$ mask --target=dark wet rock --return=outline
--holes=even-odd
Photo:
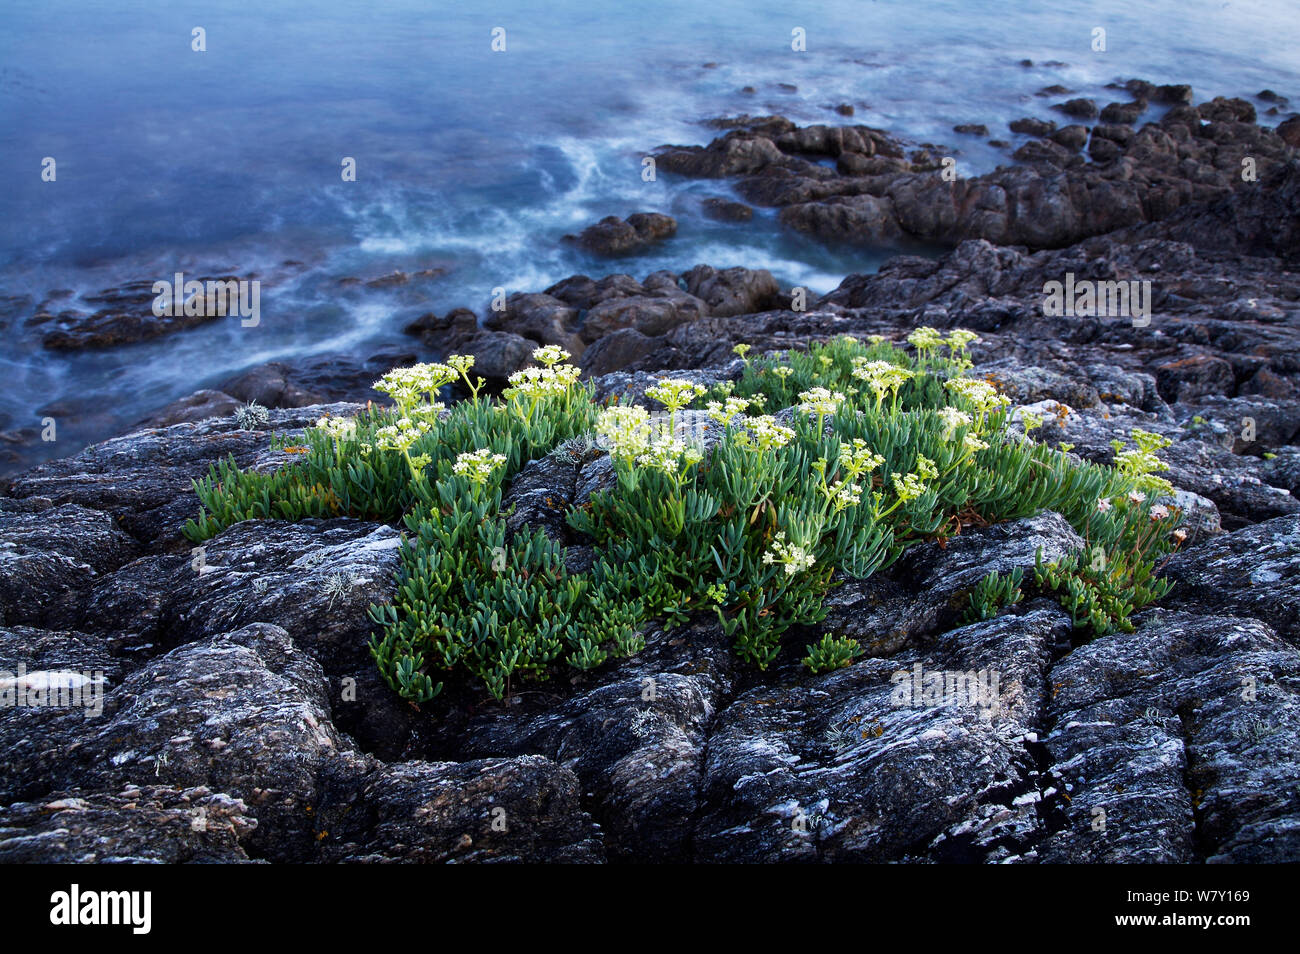
[[[269,362],[222,382],[216,389],[244,403],[255,403],[268,408],[297,408],[326,403],[380,401],[387,400],[370,386],[390,368],[416,363],[416,353],[403,348],[388,348],[368,355],[334,354],[296,360],[292,362]]]
[[[152,660],[110,690],[99,720],[72,709],[7,708],[0,711],[0,735],[5,739],[4,804],[40,802],[45,812],[69,811],[72,828],[64,834],[39,824],[30,805],[16,804],[0,816],[0,854],[47,860],[75,850],[104,861],[117,844],[146,858],[186,860],[242,860],[241,853],[274,861],[446,860],[457,857],[480,860],[601,860],[598,835],[580,807],[574,775],[543,758],[497,759],[451,765],[432,763],[386,764],[356,752],[330,722],[327,684],[319,665],[276,626],[258,623],[186,644]],[[123,829],[137,808],[160,823],[157,829],[128,838]],[[504,828],[493,828],[495,806],[504,812]],[[203,817],[211,813],[211,834],[202,836]],[[195,822],[188,832],[179,824],[187,818]]]
[[[1096,101],[1086,98],[1075,98],[1062,103],[1054,104],[1052,108],[1070,117],[1091,120],[1098,118],[1099,112]]]
[[[714,197],[704,199],[701,205],[704,212],[708,217],[718,221],[731,222],[746,222],[752,220],[753,214],[753,209],[745,204]]]
[[[410,279],[408,274],[399,270],[393,272],[364,282],[366,287],[376,289],[394,287],[407,284]]]
[[[184,646],[143,666],[108,694],[102,719],[89,719],[75,709],[4,709],[5,735],[24,733],[23,723],[30,712],[57,713],[27,745],[8,749],[2,786],[6,802],[31,800],[70,790],[120,792],[125,785],[144,782],[180,788],[202,785],[244,801],[259,826],[248,838],[283,859],[302,855],[311,840],[310,808],[316,797],[315,771],[322,760],[335,753],[340,739],[329,724],[324,681],[316,663],[294,650],[286,633],[277,627],[259,624]],[[62,755],[57,761],[44,754],[53,750]]]
[[[229,298],[228,284],[245,280],[237,276],[195,276],[188,280],[203,281],[205,290],[202,299],[188,308],[193,314],[185,313],[154,315],[153,306],[158,296],[153,290],[154,280],[135,281],[91,295],[85,295],[78,302],[97,309],[89,312],[66,308],[56,314],[41,313],[34,316],[33,323],[42,326],[42,342],[45,348],[64,351],[117,346],[156,338],[219,319],[237,317],[238,293]],[[220,293],[207,285],[211,282],[222,285]]]
[[[1094,136],[1089,143],[1089,156],[1096,163],[1104,164],[1113,162],[1121,156],[1123,150],[1114,140],[1107,138]]]
[[[140,422],[142,426],[163,427],[179,423],[199,421],[214,417],[221,418],[229,416],[243,406],[243,402],[222,391],[207,389],[195,392],[168,405]]]
[[[955,630],[929,650],[885,659],[869,659],[825,677],[805,679],[793,685],[757,688],[742,694],[719,715],[707,749],[704,788],[707,805],[697,824],[695,843],[697,861],[765,861],[1006,860],[1035,840],[1035,767],[1026,739],[1041,720],[1052,648],[1068,624],[1060,611],[1045,610]],[[970,706],[965,695],[927,705],[923,697],[899,699],[918,666],[922,672],[986,672],[987,706],[977,692]]]
[[[661,297],[641,296],[613,298],[596,304],[588,311],[581,329],[582,339],[591,343],[613,331],[630,328],[652,337],[662,335],[681,323],[696,320],[709,313],[709,306],[692,294],[684,293],[675,288],[670,293]]]
[[[1231,364],[1223,359],[1208,355],[1197,355],[1158,365],[1154,369],[1158,386],[1162,396],[1168,402],[1193,400],[1208,395],[1222,395],[1231,393],[1235,384],[1235,377]]]
[[[754,270],[738,267],[719,270],[707,265],[699,265],[682,275],[687,291],[707,304],[710,314],[722,317],[754,313],[780,306],[780,288],[773,276],[765,269]]]
[[[1128,147],[1132,142],[1135,134],[1133,130],[1127,126],[1103,122],[1092,127],[1091,133],[1092,139],[1104,139],[1112,141],[1122,149]]]
[[[790,206],[782,210],[779,217],[781,223],[797,231],[811,233],[833,241],[875,245],[896,242],[904,235],[897,221],[892,201],[887,197],[860,195],[847,197],[833,197],[819,202]]]
[[[797,154],[812,154],[836,157],[844,153],[855,153],[869,156],[875,153],[875,142],[869,135],[865,136],[856,127],[812,125],[789,130],[777,138],[776,144],[782,151]]]
[[[597,863],[605,860],[600,832],[582,809],[580,785],[572,772],[542,757],[497,758],[457,763],[411,762],[382,766],[362,775],[350,765],[326,767],[327,786],[314,814],[320,827],[314,861],[335,863],[518,863],[522,862]]]
[[[1099,117],[1103,123],[1132,125],[1137,122],[1145,111],[1148,104],[1141,99],[1126,103],[1114,102],[1108,104],[1101,110]]]
[[[1045,137],[1056,131],[1057,125],[1053,122],[1026,117],[1010,122],[1009,127],[1012,132],[1025,134],[1037,137]]]
[[[478,331],[478,318],[472,310],[465,308],[456,308],[441,317],[431,311],[418,317],[404,326],[403,333],[419,338],[428,346],[438,348],[446,344],[447,340],[460,340],[471,336]]]
[[[1037,91],[1034,95],[1043,98],[1053,97],[1072,94],[1074,91],[1060,84],[1052,84]]]
[[[1159,103],[1174,105],[1183,105],[1192,103],[1193,93],[1192,88],[1185,84],[1161,85],[1152,87],[1147,84],[1139,87],[1130,89],[1135,95],[1139,95]]]
[[[602,256],[618,256],[630,254],[676,233],[677,223],[671,217],[656,213],[637,213],[622,221],[616,216],[605,217],[597,224],[590,226],[577,236],[576,241],[582,248]]]
[[[588,377],[601,375],[621,370],[651,354],[658,346],[656,341],[635,328],[622,328],[604,335],[584,351],[582,362],[583,374]]]
[[[982,137],[988,137],[990,133],[988,128],[985,124],[970,123],[954,125],[953,131],[960,134],[971,135]]]
[[[1059,129],[1050,136],[1051,141],[1073,152],[1081,150],[1088,140],[1088,127],[1076,124],[1071,124]]]
[[[172,645],[198,640],[224,630],[256,622],[275,621],[301,649],[320,663],[330,680],[333,719],[365,744],[395,755],[404,743],[400,730],[407,722],[400,700],[381,685],[366,646],[374,625],[367,612],[371,605],[391,601],[398,564],[399,533],[389,527],[342,519],[289,524],[280,522],[236,524],[192,551],[185,562],[166,555],[137,560],[100,582],[95,593],[96,608],[120,607],[135,592],[151,590],[156,579],[172,574],[155,614],[140,609],[123,621],[115,612],[113,630],[129,621],[133,643]]]
[[[852,116],[855,112],[855,108],[852,104],[846,103],[843,103],[836,105],[835,110],[836,113],[843,116]]]
[[[1076,150],[1055,140],[1041,139],[1028,142],[1015,151],[1013,158],[1019,162],[1031,165],[1040,164],[1050,167],[1063,168],[1078,161],[1073,154]]]
[[[678,157],[674,171],[693,176],[738,176],[736,192],[755,204],[780,208],[779,221],[793,229],[838,242],[878,244],[904,238],[950,244],[972,237],[1034,249],[1063,247],[1092,236],[1163,219],[1183,207],[1248,191],[1240,173],[1243,159],[1251,159],[1261,180],[1289,159],[1286,144],[1276,133],[1247,122],[1216,122],[1204,127],[1197,109],[1184,105],[1126,137],[1115,132],[1091,138],[1088,163],[1071,150],[1078,131],[1066,134],[1066,145],[1042,139],[1058,131],[1053,123],[1028,118],[1011,123],[1013,129],[1039,138],[1016,154],[1029,168],[1003,168],[976,178],[951,180],[931,173],[939,167],[936,148],[913,149],[910,162],[903,145],[868,127],[795,126],[775,135],[778,156],[754,152],[756,142],[774,143],[751,126],[733,128],[708,147],[664,152],[662,158]],[[733,167],[715,160],[746,143],[751,162]],[[836,160],[834,171],[825,164],[827,157]]]
[[[488,753],[541,754],[573,770],[590,796],[592,814],[606,832],[611,858],[637,862],[689,860],[694,816],[700,807],[706,741],[711,723],[732,689],[736,664],[729,645],[715,624],[691,626],[669,635],[657,630],[648,636],[646,650],[599,675],[597,686],[579,688],[568,701],[546,704],[546,699],[501,712],[486,713],[459,730],[459,753],[466,758]]]
[[[537,347],[537,342],[510,332],[483,331],[458,343],[455,350],[459,353],[475,356],[474,376],[481,376],[494,388],[502,387],[511,374],[532,363],[532,355]]]
[[[0,497],[0,622],[9,625],[24,623],[50,629],[75,628],[81,623],[90,591],[100,578],[138,555],[139,546],[108,513],[69,503],[54,505],[47,499],[13,500]]]
[[[1254,123],[1256,119],[1256,111],[1254,105],[1243,99],[1234,98],[1217,97],[1210,101],[1199,105],[1197,111],[1201,119],[1210,122],[1223,122]]]
[[[1300,116],[1294,116],[1277,125],[1276,134],[1288,145],[1294,148],[1300,148]]]
[[[580,355],[582,348],[581,341],[576,333],[579,310],[547,294],[516,293],[506,300],[504,310],[491,312],[482,324],[488,329],[508,332],[528,339],[542,345],[557,345]]]
[[[307,406],[321,402],[321,396],[305,388],[291,378],[295,377],[294,369],[284,363],[270,362],[223,382],[219,391],[238,401],[257,404],[270,408]]]

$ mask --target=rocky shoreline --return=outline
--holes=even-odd
[[[936,243],[951,249],[939,257],[901,255],[795,310],[796,294],[765,271],[700,265],[682,274],[574,276],[482,316],[463,309],[414,321],[411,348],[353,362],[266,366],[162,410],[146,427],[7,479],[0,497],[0,671],[98,673],[102,714],[39,705],[1,708],[0,861],[545,861],[1256,862],[1300,859],[1300,226],[1300,122],[1263,127],[1250,101],[1218,99],[1193,107],[1191,88],[1128,81],[1108,105],[1080,96],[1060,103],[1065,127],[1014,123],[1016,164],[976,178],[944,178],[941,147],[912,149],[868,127],[797,126],[779,116],[715,121],[721,135],[708,146],[657,151],[661,174],[729,179],[744,202],[776,209],[781,225],[840,244]],[[1060,605],[1034,598],[989,621],[961,625],[970,593],[989,570],[1011,572],[1083,545],[1068,522],[1049,512],[917,546],[890,570],[834,589],[823,629],[853,637],[869,650],[864,660],[825,676],[808,676],[789,650],[765,673],[738,663],[717,624],[701,618],[670,634],[651,628],[642,653],[588,673],[567,672],[499,704],[464,686],[419,712],[383,686],[367,651],[369,605],[392,600],[399,528],[347,519],[237,523],[196,551],[180,530],[198,507],[190,483],[229,455],[242,467],[269,471],[293,461],[294,436],[324,415],[355,412],[379,371],[429,351],[469,353],[496,387],[542,343],[569,349],[598,396],[637,400],[663,374],[712,383],[741,375],[733,345],[781,352],[841,334],[901,338],[918,325],[978,330],[973,370],[1048,422],[1033,437],[1102,463],[1133,426],[1162,434],[1191,537],[1164,569],[1175,589],[1124,632],[1077,646]],[[578,546],[562,515],[601,482],[602,458],[574,460],[557,452],[526,466],[507,493],[514,530],[533,527]],[[1128,315],[1044,314],[1044,289],[1068,275],[1081,282],[1150,282],[1149,322]],[[897,704],[895,673],[986,671],[1001,675],[996,707]],[[573,240],[598,253],[626,257],[677,229],[666,215],[605,219]],[[263,421],[232,415],[250,400],[270,408]],[[714,212],[740,222],[751,207],[737,201]]]

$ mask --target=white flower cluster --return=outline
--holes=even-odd
[[[936,349],[944,344],[944,338],[936,329],[926,326],[915,328],[907,337],[907,341],[920,351]]]
[[[763,554],[762,560],[765,565],[782,564],[786,574],[792,576],[804,570],[810,569],[815,564],[815,558],[808,550],[792,542],[787,543],[783,531],[776,534],[770,549]]]
[[[817,415],[819,419],[825,416],[833,415],[837,412],[838,408],[846,399],[844,394],[832,391],[823,387],[815,387],[798,395],[802,403],[799,406],[800,410]]]
[[[768,450],[785,446],[795,437],[795,433],[791,428],[778,424],[770,414],[757,417],[742,418],[742,422],[747,430],[738,433],[736,439],[740,445],[753,450]]]
[[[884,458],[875,453],[862,439],[858,438],[847,444],[841,444],[839,460],[848,475],[848,479],[855,479],[875,469],[884,463]]]
[[[895,394],[904,383],[914,376],[914,372],[885,360],[867,361],[859,359],[853,372],[854,377],[865,382],[875,395],[879,406],[887,395]]]
[[[1001,393],[989,382],[961,377],[945,381],[945,387],[966,399],[982,414],[1010,405],[1010,399]]]
[[[506,463],[506,456],[499,454],[494,454],[488,449],[482,449],[472,452],[466,452],[459,455],[453,465],[453,474],[466,477],[474,484],[484,484],[490,479],[492,472]]]
[[[675,412],[687,406],[696,398],[706,393],[707,389],[701,385],[687,380],[677,380],[664,378],[659,381],[657,385],[647,388],[645,392],[646,396],[663,404],[669,408],[670,412]]]
[[[533,358],[544,365],[550,367],[567,360],[571,357],[571,353],[556,345],[546,345],[533,351]]]
[[[401,408],[406,409],[419,402],[425,394],[431,402],[438,391],[458,376],[458,370],[445,364],[426,364],[391,370],[372,386],[375,390],[389,395]]]
[[[334,417],[324,416],[317,420],[315,427],[336,441],[341,440],[350,440],[355,438],[357,433],[357,424],[355,418],[349,417]]]
[[[652,440],[652,432],[649,413],[644,407],[615,405],[604,410],[600,413],[595,426],[596,433],[603,438],[611,456],[616,459],[633,460],[649,450]]]
[[[955,436],[956,428],[970,426],[973,422],[971,415],[951,406],[945,406],[937,412],[944,429],[942,435],[944,440],[952,440]]]
[[[687,467],[702,460],[702,452],[697,448],[688,445],[680,439],[665,434],[656,438],[645,451],[636,457],[636,461],[640,466],[659,471],[669,475],[675,475]]]
[[[508,379],[509,387],[502,393],[508,398],[519,395],[534,399],[563,394],[576,383],[581,372],[579,368],[569,365],[559,365],[540,368],[525,368],[510,375]]]
[[[406,452],[425,434],[432,429],[432,424],[424,420],[402,417],[393,424],[379,429],[375,432],[375,448],[382,450],[395,450]]]
[[[737,416],[742,415],[748,409],[750,402],[746,399],[735,397],[727,397],[724,403],[712,401],[706,405],[706,413],[709,418],[725,425],[730,424]]]

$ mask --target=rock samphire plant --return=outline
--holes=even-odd
[[[1115,468],[1084,462],[1007,430],[1007,400],[991,383],[967,376],[972,333],[918,328],[902,347],[877,336],[863,342],[844,336],[799,352],[746,359],[740,379],[710,389],[686,380],[663,380],[646,392],[649,406],[596,403],[562,348],[538,348],[537,365],[514,374],[500,399],[482,395],[468,356],[391,371],[375,387],[394,401],[349,418],[323,418],[304,435],[291,462],[272,473],[241,470],[228,460],[194,485],[202,506],[185,531],[196,543],[241,520],[349,516],[401,524],[405,529],[395,598],[371,610],[376,627],[369,648],[387,684],[413,703],[429,702],[457,673],[477,679],[498,699],[521,680],[544,679],[562,665],[588,670],[641,650],[649,625],[677,626],[698,613],[717,620],[742,659],[764,668],[773,662],[792,627],[813,627],[826,617],[822,599],[833,586],[880,571],[916,543],[957,534],[964,528],[1056,509],[1087,539],[1084,552],[1037,568],[1036,585],[1061,599],[1082,631],[1104,632],[1126,623],[1128,613],[1164,592],[1153,567],[1173,547],[1176,515],[1154,500],[1167,491],[1152,435],[1135,433],[1136,451],[1118,451]],[[526,463],[554,452],[580,464],[608,453],[612,473],[606,487],[570,508],[565,519],[595,552],[589,570],[569,569],[565,548],[539,530],[508,532],[502,494]],[[805,664],[816,673],[848,665],[861,652],[855,641],[826,634],[806,648]],[[972,616],[993,615],[1020,596],[1018,579],[987,581],[972,598]],[[439,398],[454,383],[470,394],[447,408]]]

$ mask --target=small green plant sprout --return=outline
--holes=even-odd
[[[991,619],[997,616],[1002,608],[1019,603],[1023,598],[1021,586],[1024,576],[1024,570],[1016,566],[1005,576],[995,569],[982,579],[969,596],[970,606],[964,618],[967,623]]]
[[[1027,409],[1023,409],[1020,413],[1020,421],[1022,425],[1024,436],[1027,440],[1033,430],[1041,428],[1044,424],[1044,418],[1037,414]]]
[[[269,410],[253,401],[237,409],[233,415],[237,427],[244,430],[254,430],[269,423]]]
[[[744,343],[738,343],[731,350],[744,361],[747,366],[749,365],[749,360],[748,355],[752,348],[751,345]]]
[[[801,662],[814,674],[819,675],[849,666],[861,652],[859,644],[855,639],[826,633],[819,642],[805,646],[808,654]]]

